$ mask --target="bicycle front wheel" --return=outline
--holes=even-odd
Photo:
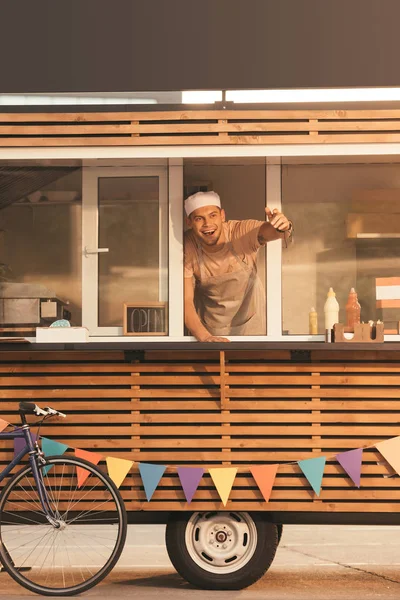
[[[4,489],[0,501],[0,559],[5,569],[20,585],[36,593],[49,596],[67,596],[84,592],[98,583],[109,573],[116,563],[124,547],[127,528],[126,510],[120,494],[114,483],[99,467],[80,459],[65,457],[50,457],[39,467],[43,475],[44,491],[56,520],[50,523],[42,507],[37,486],[30,466],[23,469],[10,480]],[[78,487],[77,468],[88,471],[89,475],[83,484]]]

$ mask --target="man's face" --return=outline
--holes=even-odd
[[[206,245],[211,246],[216,245],[220,239],[222,232],[222,225],[225,220],[225,211],[216,206],[206,206],[195,210],[190,215],[188,219],[188,223],[199,240]]]

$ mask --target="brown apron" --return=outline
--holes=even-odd
[[[234,249],[231,240],[227,241],[229,249],[240,267],[237,271],[215,276],[207,276],[204,263],[203,252],[201,245],[197,244],[200,275],[200,280],[196,280],[195,295],[195,303],[200,319],[210,334],[217,336],[234,335],[266,335],[265,293],[262,283],[257,274],[256,268],[251,267],[239,258]]]

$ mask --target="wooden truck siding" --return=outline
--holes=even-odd
[[[19,400],[28,400],[57,408],[67,413],[67,420],[51,420],[41,428],[41,435],[71,446],[133,461],[168,465],[151,501],[147,503],[136,463],[120,488],[128,511],[143,511],[164,514],[169,511],[224,510],[210,475],[205,474],[191,504],[186,503],[176,470],[176,466],[236,466],[238,471],[226,510],[259,511],[272,514],[283,522],[302,520],[302,513],[315,516],[315,522],[328,522],[331,513],[346,515],[370,513],[372,520],[379,514],[388,522],[399,522],[400,479],[374,447],[366,448],[363,455],[361,487],[357,488],[335,459],[337,453],[374,444],[400,434],[400,352],[371,354],[368,358],[353,351],[330,353],[312,349],[309,362],[295,362],[290,350],[262,351],[191,352],[144,351],[142,361],[128,362],[123,351],[76,351],[0,352],[0,418],[18,424],[17,408]],[[249,465],[280,463],[270,502],[265,502],[249,471]],[[327,456],[321,494],[317,498],[295,461],[320,456]],[[9,443],[3,442],[0,448],[0,460],[3,465],[10,460],[13,451]]]

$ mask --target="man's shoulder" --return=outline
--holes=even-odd
[[[193,254],[193,256],[196,252],[196,243],[194,237],[194,235],[191,229],[190,229],[184,232],[184,238],[183,242],[184,246],[184,250],[185,254]]]
[[[193,243],[193,233],[191,229],[189,229],[184,232],[184,243]]]

